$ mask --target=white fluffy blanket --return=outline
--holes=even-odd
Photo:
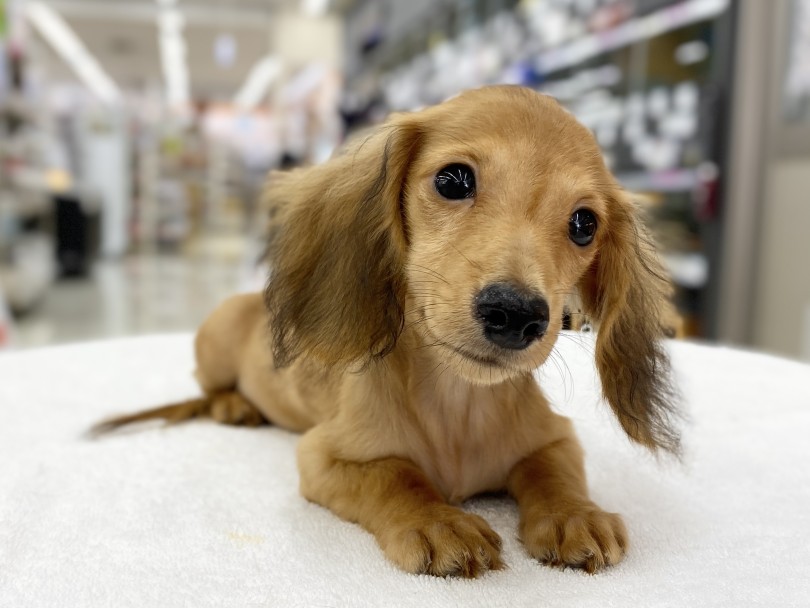
[[[681,343],[669,346],[691,417],[685,465],[660,464],[627,442],[599,400],[588,338],[561,339],[556,360],[538,373],[558,411],[574,418],[586,451],[592,496],[605,508],[624,514],[633,544],[624,563],[597,576],[543,567],[528,558],[516,536],[517,508],[506,498],[471,500],[465,507],[485,517],[504,538],[507,569],[473,581],[405,575],[387,562],[369,534],[299,497],[294,452],[297,436],[274,428],[251,430],[195,421],[175,428],[131,431],[94,442],[81,439],[82,432],[101,417],[193,396],[191,337],[179,334],[0,355],[0,606],[229,606],[330,607],[353,606],[591,606],[601,608],[617,606],[809,606],[810,597],[810,367],[761,355]]]

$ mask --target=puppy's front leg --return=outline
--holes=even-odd
[[[402,569],[411,573],[428,573],[433,575],[475,577],[488,569],[502,568],[500,557],[501,539],[482,518],[446,504],[438,491],[412,461],[395,457],[383,458],[363,463],[346,461],[335,457],[322,440],[320,430],[315,428],[304,436],[299,447],[298,455],[302,494],[308,499],[328,508],[344,519],[358,523],[374,535],[386,556]]]
[[[584,470],[582,450],[572,431],[567,435],[530,454],[516,465],[509,474],[508,484],[509,490],[519,503],[520,515],[520,536],[530,555],[549,565],[580,567],[592,573],[606,566],[616,564],[623,558],[627,544],[627,532],[619,515],[603,511],[589,499]]]

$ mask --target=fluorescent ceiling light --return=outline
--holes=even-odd
[[[86,86],[101,100],[106,103],[113,103],[121,100],[121,93],[119,88],[98,63],[75,33],[59,14],[47,5],[41,2],[34,2],[27,5],[26,16],[31,23],[66,62]]]
[[[187,62],[187,49],[184,36],[185,20],[177,5],[177,0],[156,0],[160,8],[158,15],[159,41],[162,65],[166,87],[166,95],[168,104],[173,107],[179,107],[186,106],[190,100],[190,80]]]
[[[245,83],[234,99],[234,103],[240,110],[248,110],[252,109],[258,105],[266,94],[274,80],[281,74],[282,68],[281,60],[273,56],[268,56],[256,64],[252,69]]]
[[[326,14],[330,5],[330,0],[302,0],[302,12],[308,16],[319,17]]]

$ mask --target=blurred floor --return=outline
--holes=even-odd
[[[192,256],[154,254],[131,256],[118,261],[97,262],[90,278],[61,280],[54,286],[40,305],[17,322],[15,345],[21,349],[54,344],[147,334],[193,331],[218,303],[233,293],[258,288],[261,284],[260,273],[244,261],[248,256],[227,256],[198,253]]]

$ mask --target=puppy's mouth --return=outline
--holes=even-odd
[[[423,309],[421,314],[424,324],[424,330],[431,344],[435,346],[439,346],[452,352],[466,360],[485,366],[508,369],[502,360],[493,356],[489,356],[475,353],[471,351],[441,339],[436,336],[428,325],[425,316]]]
[[[502,356],[496,354],[476,352],[477,349],[472,349],[465,345],[457,345],[454,340],[446,340],[438,337],[428,322],[424,309],[420,309],[418,313],[420,317],[419,325],[423,328],[423,338],[427,341],[425,346],[437,347],[468,363],[490,370],[498,370],[502,373],[510,374],[521,373],[533,369],[543,363],[547,355],[542,357],[542,361],[527,361],[524,366],[523,358],[527,350],[504,352]],[[538,340],[538,342],[545,342],[545,340]]]
[[[448,343],[439,341],[439,343],[446,348],[466,359],[486,366],[499,367],[505,367],[502,362],[495,358],[475,354]]]

